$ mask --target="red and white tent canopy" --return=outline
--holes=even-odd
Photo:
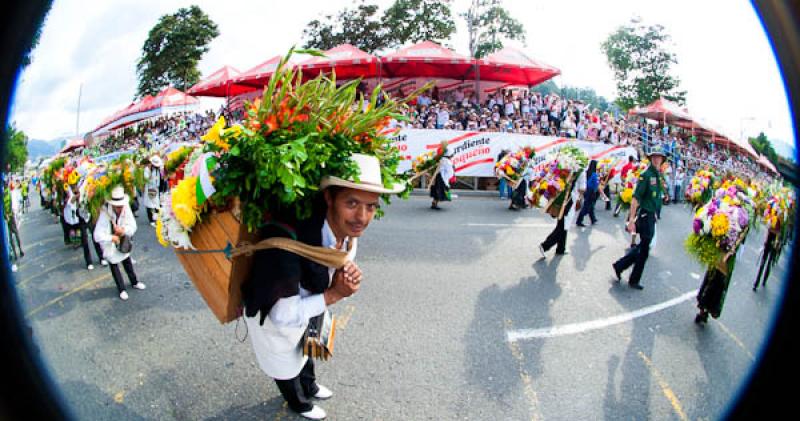
[[[426,77],[431,78],[464,79],[468,77],[473,66],[473,59],[455,52],[430,41],[424,41],[408,47],[403,48],[382,58],[382,72],[384,77]]]
[[[478,74],[469,74],[470,78],[477,78],[481,80],[502,82],[514,85],[533,86],[539,84],[560,74],[560,70],[554,67],[533,59],[521,51],[513,48],[507,47],[476,61]]]
[[[321,73],[329,74],[335,72],[337,79],[371,78],[380,76],[380,61],[378,57],[367,53],[350,44],[343,44],[325,51],[323,57],[314,56],[298,65],[302,71],[304,77],[311,78],[315,77]]]
[[[282,58],[280,55],[276,55],[233,78],[232,82],[237,85],[251,86],[253,90],[265,86],[268,82],[270,77],[276,70]],[[287,65],[293,66],[293,63],[287,63]],[[240,92],[233,95],[235,96],[244,92]]]
[[[240,76],[241,72],[234,68],[226,65],[211,74],[207,77],[190,88],[187,93],[200,96],[213,96],[220,97],[237,95],[252,90],[252,88],[240,85],[236,85],[233,81],[236,77]]]
[[[113,114],[104,120],[93,132],[94,135],[99,135],[104,133],[144,119],[184,111],[194,110],[199,103],[198,99],[172,87],[167,87],[155,96],[148,95],[142,98],[139,102],[133,103]]]
[[[661,98],[646,106],[633,108],[628,113],[638,116],[671,124],[681,125],[686,124],[691,124],[694,120],[687,110],[674,102],[663,98]]]

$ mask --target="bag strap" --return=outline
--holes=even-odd
[[[272,249],[281,249],[308,259],[316,263],[332,268],[338,269],[344,266],[347,261],[348,254],[347,252],[329,248],[309,245],[298,241],[283,237],[273,237],[261,241],[255,244],[244,242],[237,247],[230,250],[228,254],[232,258],[244,255],[250,255],[257,250]],[[349,248],[355,245],[356,239],[352,237],[349,242]]]

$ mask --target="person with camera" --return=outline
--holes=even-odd
[[[101,246],[103,253],[103,257],[108,263],[114,280],[118,288],[119,296],[122,300],[128,300],[128,295],[118,265],[121,263],[133,288],[141,290],[145,289],[145,284],[137,280],[130,255],[132,248],[132,237],[138,228],[129,203],[129,199],[122,186],[117,186],[112,189],[110,198],[100,211],[94,230],[94,238]]]

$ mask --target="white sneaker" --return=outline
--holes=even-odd
[[[300,413],[300,415],[306,418],[314,420],[321,420],[326,418],[327,414],[323,409],[318,406],[314,405],[312,409],[308,411]]]
[[[128,300],[128,295],[126,291],[122,291],[119,295],[122,300],[124,301]]]
[[[131,262],[132,264],[136,264],[137,262],[135,259],[131,258]]]
[[[152,227],[156,227],[156,223],[154,222],[150,222],[150,224]]]
[[[12,272],[16,273],[18,269],[16,264],[12,264],[11,268]]]
[[[317,392],[314,396],[314,398],[322,400],[330,399],[333,395],[332,391],[324,386],[317,384],[318,388]]]
[[[108,261],[104,259],[102,259],[101,264],[104,266],[108,266]]]
[[[142,290],[146,289],[146,285],[142,282],[140,281],[133,285],[133,288],[137,289]]]
[[[95,267],[91,264],[90,263],[87,267],[88,270],[93,270],[94,268]]]
[[[546,256],[545,251],[542,245],[540,243],[538,247],[542,257],[546,259]]]

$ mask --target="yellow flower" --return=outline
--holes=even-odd
[[[711,220],[712,235],[715,237],[721,237],[727,234],[729,227],[729,223],[727,215],[723,213],[719,212],[714,215]]]
[[[220,116],[216,123],[212,126],[206,134],[201,137],[202,140],[215,145],[219,145],[220,143],[224,143],[221,138],[222,133],[225,125],[225,120],[223,116]]]
[[[196,189],[197,177],[186,177],[178,183],[178,184],[172,191],[172,209],[179,223],[188,230],[192,228],[196,223],[198,218],[199,208],[197,204],[196,193]]]
[[[627,188],[623,190],[623,191],[620,195],[620,197],[623,203],[630,203],[632,199],[633,193],[633,189],[629,188]]]
[[[163,222],[160,216],[157,218],[156,225],[156,233],[158,242],[164,247],[168,247],[169,243],[164,239],[163,234],[163,228],[164,230]]]

